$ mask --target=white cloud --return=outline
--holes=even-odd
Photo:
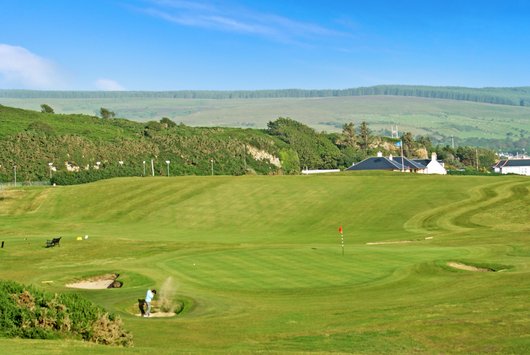
[[[103,78],[99,78],[101,79],[96,80],[95,85],[98,90],[109,91],[123,91],[126,89],[116,81],[114,80]]]
[[[304,22],[273,14],[258,12],[244,8],[227,5],[219,6],[212,2],[208,2],[188,0],[150,0],[152,7],[139,9],[142,13],[184,26],[196,27],[261,36],[273,40],[283,42],[304,42],[332,37],[343,36],[347,34],[312,23]]]
[[[13,88],[38,89],[57,89],[63,86],[62,82],[62,78],[54,64],[50,61],[37,55],[22,47],[9,45],[0,43],[0,82]]]

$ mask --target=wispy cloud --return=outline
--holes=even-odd
[[[211,2],[182,0],[149,0],[151,6],[139,10],[144,13],[179,25],[221,31],[260,36],[267,39],[282,42],[308,44],[315,40],[346,35],[345,33],[313,23],[300,21],[275,14],[259,12],[250,9],[228,5],[218,6]]]
[[[5,44],[0,44],[0,82],[3,82],[11,88],[40,89],[57,89],[63,87],[62,76],[56,66],[50,61],[37,55],[22,47]]]
[[[98,90],[107,91],[124,91],[125,89],[123,86],[116,81],[111,79],[104,78],[100,78],[95,81],[95,85]]]

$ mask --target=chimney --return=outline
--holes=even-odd
[[[381,151],[378,151],[377,153],[377,157],[382,157],[383,156]]]
[[[437,155],[434,151],[431,155],[431,161],[436,161],[437,159]]]
[[[393,158],[392,154],[390,154],[388,159],[391,160],[393,160]]]

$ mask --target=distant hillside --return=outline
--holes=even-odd
[[[127,99],[134,98],[169,98],[192,99],[245,99],[268,98],[304,98],[362,96],[373,95],[418,97],[457,100],[496,104],[520,106],[530,106],[530,87],[496,88],[439,87],[435,86],[386,85],[344,89],[317,89],[313,90],[295,89],[263,90],[216,91],[202,90],[156,91],[47,91],[21,90],[0,90],[0,98],[80,99],[111,98]]]
[[[289,98],[201,99],[132,97],[114,98],[0,98],[0,104],[8,106],[40,111],[40,104],[47,104],[52,106],[56,113],[73,114],[97,115],[101,107],[106,107],[115,112],[120,117],[143,122],[167,117],[176,122],[195,127],[231,127],[265,129],[269,121],[282,117],[289,117],[318,131],[339,132],[344,124],[352,122],[358,125],[363,121],[367,121],[375,134],[391,136],[391,126],[397,125],[399,132],[411,132],[415,135],[429,136],[435,144],[471,145],[506,151],[521,152],[523,148],[530,151],[530,106],[503,105],[455,100],[426,98],[409,96],[364,96]],[[101,95],[113,95],[102,91]]]

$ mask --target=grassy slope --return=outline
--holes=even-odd
[[[91,116],[76,114],[69,115],[53,114],[43,114],[38,112],[0,106],[0,121],[2,125],[0,132],[0,139],[12,135],[16,134],[27,129],[29,124],[33,122],[44,122],[54,129],[55,133],[59,135],[77,135],[95,139],[112,140],[118,138],[131,138],[137,136],[143,127],[137,123],[122,119],[109,119],[107,120]]]
[[[261,177],[201,177],[116,179],[83,186],[2,191],[0,203],[0,233],[7,244],[1,251],[2,277],[35,284],[51,291],[64,291],[63,285],[74,278],[106,272],[119,272],[126,286],[120,290],[78,291],[100,304],[124,314],[126,327],[135,334],[136,351],[241,351],[444,352],[524,352],[530,350],[530,314],[528,307],[529,239],[528,213],[530,181],[523,177],[444,177],[386,174],[344,174],[329,176]],[[173,319],[139,319],[128,314],[149,286],[159,287],[168,276],[176,280],[178,296],[191,304],[185,314]],[[513,266],[508,271],[495,273],[474,273],[449,269],[444,262],[451,260],[479,264]],[[64,343],[0,340],[0,346],[12,352],[47,351]],[[44,240],[54,235],[63,235],[62,247],[43,249]],[[341,257],[337,227],[344,226],[346,243],[345,257]],[[72,342],[67,351],[92,352],[95,347]],[[366,242],[405,241],[411,243],[370,245]],[[75,236],[89,234],[88,241],[75,241]]]
[[[388,130],[392,124],[398,124],[400,131],[411,131],[416,134],[454,136],[458,138],[480,137],[485,138],[504,138],[509,131],[517,137],[522,129],[527,131],[530,123],[530,107],[485,104],[461,101],[408,97],[380,96],[349,97],[254,99],[215,100],[197,99],[152,99],[146,98],[124,99],[14,99],[0,98],[0,104],[37,110],[44,101],[53,107],[60,113],[79,113],[94,114],[103,106],[115,111],[121,117],[143,121],[167,116],[176,121],[195,126],[226,126],[264,128],[268,122],[280,116],[289,117],[309,125],[319,130],[338,131],[343,123],[367,121],[375,131]]]

